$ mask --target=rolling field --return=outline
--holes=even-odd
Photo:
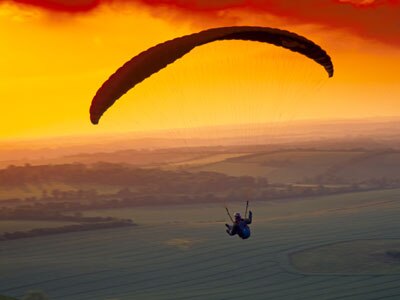
[[[212,171],[222,173],[233,176],[256,176],[267,177],[270,182],[275,183],[288,183],[303,182],[308,178],[312,179],[322,175],[334,175],[349,180],[364,180],[376,177],[399,178],[400,153],[394,152],[387,152],[343,151],[337,150],[329,151],[307,150],[291,150],[285,151],[281,151],[251,155],[225,159],[222,161],[189,168],[190,171]]]
[[[92,215],[112,214],[132,217],[140,226],[134,227],[75,233],[9,241],[0,243],[0,294],[20,297],[29,290],[42,290],[53,299],[83,300],[176,299],[237,299],[241,297],[254,299],[400,299],[400,274],[386,274],[378,273],[360,274],[350,271],[345,274],[305,274],[292,267],[289,260],[290,253],[337,242],[372,239],[398,239],[400,235],[400,190],[380,191],[330,196],[298,200],[250,203],[254,213],[253,236],[245,241],[226,235],[224,224],[227,219],[222,205],[189,205],[86,212]],[[232,211],[244,209],[243,203],[229,204]]]
[[[367,274],[400,274],[400,238],[398,239],[376,239],[358,240],[335,243],[309,249],[291,254],[290,257],[292,265],[297,269],[307,273],[332,273],[341,274],[350,273]]]
[[[117,186],[96,184],[68,184],[57,182],[53,182],[55,183],[37,184],[38,185],[33,184],[17,187],[2,187],[0,190],[0,201],[12,198],[18,198],[23,199],[27,197],[35,197],[39,198],[43,196],[43,190],[47,190],[50,194],[52,190],[67,191],[71,191],[79,189],[86,190],[91,190],[95,189],[100,193],[114,193],[121,189],[121,186]]]
[[[335,170],[337,175],[349,179],[366,179],[371,176],[372,171],[375,177],[399,178],[400,158],[400,153],[379,153],[371,155],[367,155],[356,158],[348,164],[339,168]]]
[[[268,178],[272,182],[292,182],[301,181],[306,177],[313,177],[325,172],[330,168],[339,164],[342,164],[364,153],[363,152],[335,151],[314,151],[300,150],[298,151],[283,151],[260,154],[257,154],[230,159],[218,163],[206,165],[193,170],[202,171],[214,171],[236,176],[241,176],[245,175],[254,176],[263,176]]]
[[[216,163],[232,158],[240,157],[245,155],[249,153],[220,153],[222,154],[217,154],[205,155],[196,159],[187,160],[179,162],[174,163],[170,163],[165,166],[162,166],[162,169],[175,169],[185,167],[185,168],[198,166]]]

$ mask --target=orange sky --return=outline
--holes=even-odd
[[[187,0],[98,1],[86,0],[8,1],[0,0],[0,34],[2,41],[0,52],[0,95],[3,105],[0,115],[0,139],[139,131],[236,123],[293,121],[297,119],[356,118],[383,116],[400,116],[400,86],[397,73],[400,68],[400,29],[398,18],[400,11],[400,1],[346,0],[257,1],[233,0],[216,1]],[[232,41],[213,43],[196,49],[182,59],[140,84],[123,97],[107,112],[97,126],[91,125],[88,112],[91,100],[103,81],[128,59],[149,47],[165,40],[211,27],[232,25],[250,25],[276,27],[293,31],[307,37],[322,46],[331,55],[335,68],[335,75],[330,80],[320,66],[301,56],[282,49],[257,43]]]

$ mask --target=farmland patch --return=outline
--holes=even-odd
[[[384,239],[380,240],[359,240],[342,242],[316,247],[293,253],[289,256],[293,266],[298,270],[305,273],[350,274],[374,274],[379,275],[400,274],[400,239]]]

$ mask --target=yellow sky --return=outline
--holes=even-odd
[[[0,96],[2,103],[0,114],[0,138],[5,139],[125,132],[255,122],[280,122],[301,119],[323,119],[356,118],[383,116],[400,116],[400,87],[397,73],[400,68],[400,50],[390,46],[357,37],[343,30],[333,30],[310,25],[306,26],[285,26],[281,20],[271,20],[269,26],[288,29],[306,36],[322,46],[331,56],[335,66],[335,75],[330,80],[320,66],[301,56],[279,48],[258,43],[233,41],[213,43],[196,49],[182,59],[140,84],[123,97],[106,113],[97,126],[91,125],[88,112],[91,100],[103,81],[128,59],[151,46],[174,37],[208,28],[207,24],[181,22],[172,18],[164,20],[146,10],[136,7],[120,11],[104,7],[94,13],[73,15],[61,14],[51,16],[39,10],[25,10],[9,5],[0,5],[0,35],[2,39],[0,50]],[[257,25],[257,20],[248,18],[240,22],[244,25]]]

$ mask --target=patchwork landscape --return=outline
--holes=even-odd
[[[36,291],[42,297],[73,300],[96,299],[103,300],[154,299],[225,299],[243,297],[254,299],[397,299],[400,295],[400,171],[400,151],[394,149],[324,149],[280,146],[270,149],[255,147],[204,148],[134,151],[142,158],[140,164],[129,161],[107,161],[105,154],[95,163],[79,161],[67,163],[13,165],[0,170],[1,199],[0,244],[0,294],[18,299]],[[254,214],[251,239],[245,241],[225,234],[225,224],[230,222],[225,210],[244,212],[247,199]]]

